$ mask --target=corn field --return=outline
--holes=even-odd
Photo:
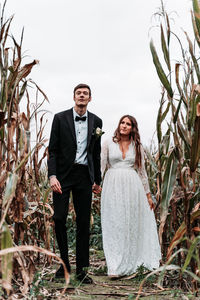
[[[195,38],[194,44],[185,31],[185,37],[188,43],[188,50],[185,50],[179,37],[171,29],[170,17],[166,12],[162,0],[160,10],[157,14],[159,18],[160,41],[161,45],[162,53],[159,55],[152,39],[150,43],[150,48],[154,64],[160,81],[162,86],[162,91],[160,105],[158,112],[156,125],[157,141],[157,150],[153,153],[148,153],[147,167],[151,185],[151,189],[157,200],[156,211],[159,224],[159,237],[162,249],[163,259],[163,263],[167,263],[168,266],[173,263],[177,266],[176,270],[178,270],[180,286],[187,286],[188,284],[184,278],[183,274],[186,273],[191,279],[191,284],[190,288],[194,291],[198,290],[200,279],[200,208],[200,167],[199,163],[200,153],[200,71],[199,67],[200,27],[200,6],[198,0],[193,0],[193,10],[191,15]],[[179,47],[183,56],[171,59],[171,54],[173,47]],[[162,124],[167,119],[167,127],[164,132]],[[164,63],[160,64],[162,58]]]
[[[19,44],[16,40],[10,33],[10,26],[14,17],[4,20],[5,1],[1,12],[0,43],[0,70],[1,74],[0,83],[0,207],[1,211],[0,228],[1,238],[0,242],[1,248],[1,271],[2,275],[1,284],[5,294],[10,295],[13,290],[13,282],[15,282],[16,288],[22,295],[26,295],[32,282],[35,272],[35,263],[40,260],[45,264],[46,261],[50,262],[53,256],[56,260],[60,260],[50,249],[56,250],[52,235],[51,217],[53,212],[48,200],[50,190],[48,186],[48,182],[44,160],[47,155],[47,149],[43,135],[45,125],[44,122],[45,113],[40,112],[41,106],[48,98],[36,83],[28,78],[32,68],[39,62],[35,60],[27,64],[23,64],[22,48],[23,36],[23,30]],[[31,144],[32,134],[30,130],[31,121],[35,123],[35,141]],[[20,105],[22,98],[26,104],[26,112],[20,112]],[[34,101],[29,92],[30,89],[35,89]]]
[[[185,37],[188,43],[188,50],[185,50],[179,38],[171,29],[170,17],[165,10],[162,1],[159,13],[159,20],[160,38],[162,53],[158,54],[153,41],[149,42],[153,60],[162,88],[162,93],[156,122],[157,146],[155,151],[147,151],[146,166],[152,194],[156,195],[156,204],[155,213],[158,224],[159,236],[163,256],[162,267],[158,270],[160,285],[173,286],[174,278],[178,278],[179,286],[197,293],[200,283],[200,181],[200,70],[199,66],[200,42],[200,6],[197,0],[193,0],[193,10],[191,14],[195,39],[194,43],[185,31]],[[41,111],[43,103],[48,100],[47,96],[33,80],[27,78],[34,66],[38,64],[37,59],[24,65],[22,51],[23,29],[19,43],[10,33],[13,16],[4,21],[5,0],[0,17],[0,70],[1,74],[0,83],[0,208],[1,212],[0,225],[0,239],[1,281],[0,296],[8,297],[17,293],[25,297],[30,290],[37,264],[51,266],[52,262],[62,262],[56,254],[56,250],[52,219],[53,213],[51,195],[47,177],[46,160],[48,153],[44,136],[45,120],[45,112]],[[178,57],[175,62],[171,58],[171,49],[176,39],[183,57]],[[93,204],[93,212],[98,215],[100,211],[100,200],[97,196]],[[70,206],[70,217],[73,223],[75,218],[73,208]],[[21,101],[26,103],[26,111],[20,112]],[[34,143],[32,135],[31,124],[35,125]],[[167,123],[167,129],[163,129],[163,122]],[[69,279],[66,273],[66,288]],[[161,62],[161,55],[164,61],[164,66]],[[34,99],[31,91],[34,87]]]

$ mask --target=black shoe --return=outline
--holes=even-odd
[[[64,268],[62,264],[58,270],[57,270],[55,274],[55,278],[65,278],[64,273]],[[69,274],[70,272],[70,266],[67,267],[66,265],[66,267],[68,272]]]
[[[87,273],[83,271],[83,272],[80,273],[76,275],[76,279],[80,281],[81,281],[81,283],[87,284],[91,284],[93,283],[93,279],[87,275]]]
[[[64,269],[62,265],[61,265],[59,269],[57,270],[55,274],[55,278],[64,278]]]

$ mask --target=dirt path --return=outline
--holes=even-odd
[[[91,266],[89,270],[89,275],[93,278],[94,282],[92,285],[82,284],[75,279],[75,260],[72,254],[71,259],[72,271],[70,279],[70,283],[65,293],[60,299],[77,300],[87,300],[92,299],[99,300],[108,299],[113,300],[117,299],[132,300],[136,298],[141,280],[146,276],[140,271],[132,276],[122,278],[115,280],[109,278],[106,274],[106,267],[104,258],[102,252],[95,252],[95,254],[91,256]],[[185,294],[181,290],[159,289],[156,285],[157,278],[149,278],[145,284],[139,299],[152,300],[159,300],[180,299],[184,300],[195,299],[200,299],[191,295]],[[58,299],[59,296],[65,285],[64,280],[54,280],[54,274],[57,267],[55,264],[55,269],[50,268],[45,280],[43,280],[43,297],[38,295],[37,300],[44,299],[44,292],[46,289],[46,295],[45,299]]]
[[[92,299],[99,300],[108,299],[112,300],[119,299],[123,299],[132,300],[136,298],[138,291],[139,283],[134,281],[134,279],[130,279],[110,280],[107,276],[99,275],[89,275],[94,279],[94,284],[91,285],[81,284],[75,280],[74,276],[72,273],[69,286],[65,293],[65,297],[60,298],[62,299],[77,300],[87,300]],[[140,299],[151,300],[159,300],[180,299],[184,300],[195,299],[200,299],[200,298],[189,298],[183,293],[179,291],[173,291],[168,289],[160,290],[153,285],[151,286],[145,286],[142,291]],[[52,291],[52,295],[64,288],[64,282],[59,281],[57,282],[52,282],[51,287]]]

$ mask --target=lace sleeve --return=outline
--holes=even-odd
[[[138,174],[140,177],[145,190],[146,194],[150,192],[150,189],[147,175],[145,167],[144,152],[144,150],[142,146],[141,147],[141,166],[140,168],[136,167]]]
[[[105,141],[102,146],[101,149],[101,169],[102,179],[104,176],[104,174],[106,170],[109,166],[108,159],[108,141]]]

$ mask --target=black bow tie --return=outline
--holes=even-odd
[[[86,121],[86,116],[81,117],[77,116],[75,117],[75,121]]]

